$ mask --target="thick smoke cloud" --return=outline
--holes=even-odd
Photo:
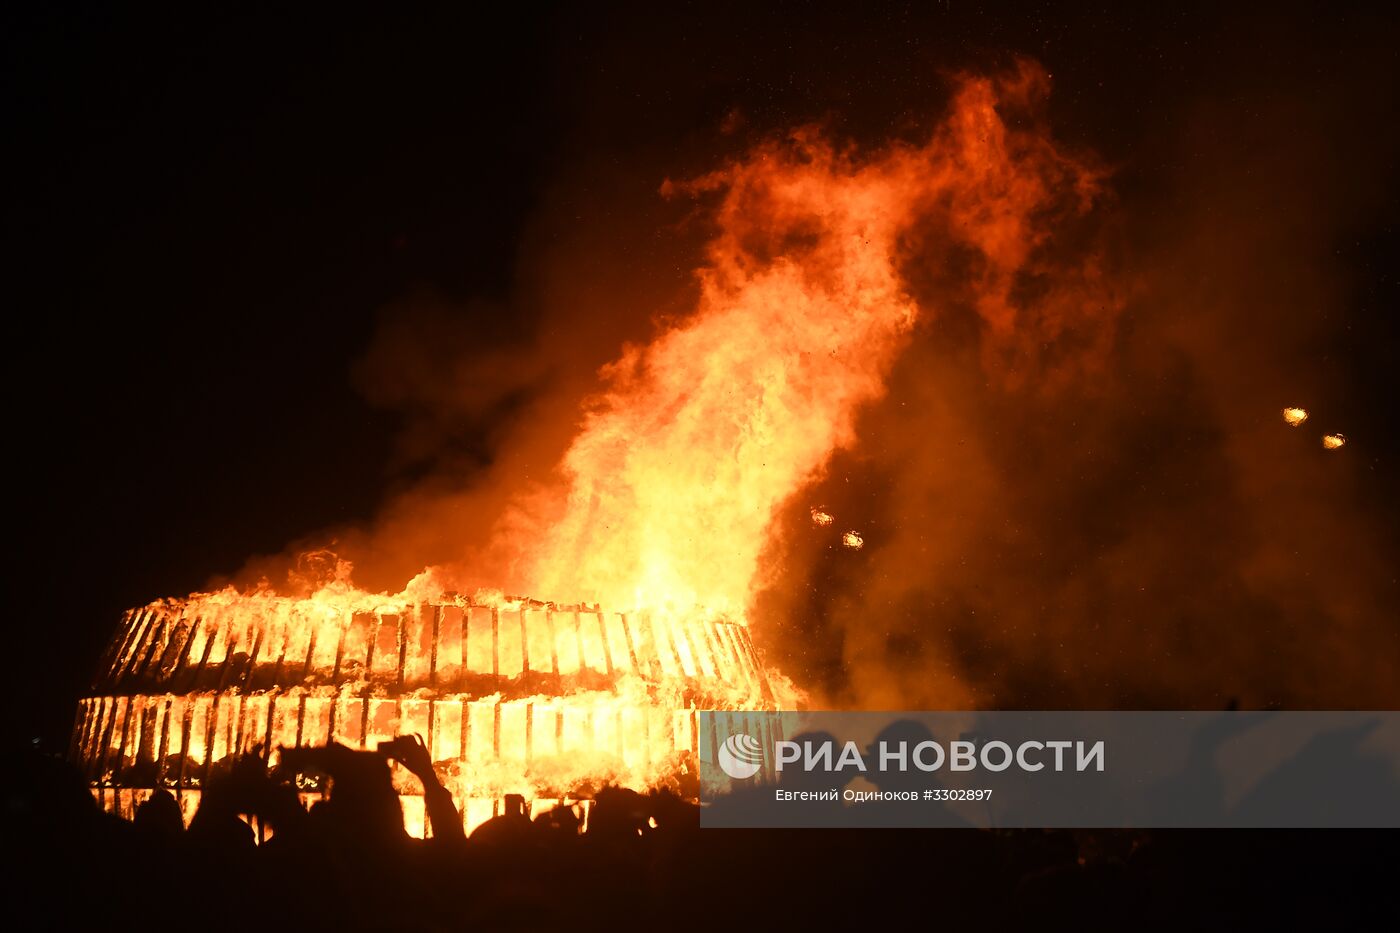
[[[1394,706],[1400,604],[1392,501],[1374,471],[1387,437],[1334,452],[1323,451],[1320,434],[1374,418],[1374,407],[1331,352],[1352,314],[1345,275],[1329,254],[1388,201],[1382,152],[1359,149],[1345,170],[1336,161],[1346,125],[1328,94],[1300,90],[1287,106],[1266,107],[1241,126],[1236,107],[1196,105],[1179,114],[1181,133],[1164,155],[1184,166],[1149,195],[1130,191],[1089,241],[1060,244],[1069,252],[1116,243],[1103,257],[1129,299],[1111,339],[1047,330],[1029,281],[1019,354],[1000,356],[997,336],[977,318],[961,278],[938,253],[911,252],[907,273],[927,316],[879,402],[861,424],[862,447],[838,456],[826,480],[792,506],[771,561],[783,568],[759,602],[768,644],[828,704],[884,708],[1198,706]],[[809,501],[864,534],[865,548],[854,555],[808,521]],[[1285,426],[1279,410],[1290,403],[1310,408],[1314,418],[1298,429]]]

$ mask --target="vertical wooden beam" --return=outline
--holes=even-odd
[[[596,614],[599,632],[603,650],[606,670],[605,673],[610,676],[614,675],[615,671],[615,665],[612,657],[612,653],[607,632],[605,617],[603,612],[599,611]]]
[[[364,678],[367,683],[371,682],[376,645],[378,640],[379,615],[372,613],[372,620],[367,624],[366,629],[367,652],[364,667]]]
[[[554,622],[554,609],[546,607],[545,618],[550,651],[551,672],[559,674],[559,663],[557,643],[556,638],[557,634]]]
[[[177,800],[182,801],[187,782],[187,768],[190,752],[190,745],[195,702],[191,699],[185,706],[181,726],[181,752],[177,777]]]
[[[200,781],[202,789],[206,787],[214,765],[217,744],[218,714],[222,694],[214,693],[206,716],[205,737],[205,759]]]
[[[99,757],[97,761],[97,771],[96,778],[102,780],[108,768],[108,762],[111,755],[112,739],[117,717],[117,699],[113,696],[104,714],[104,724]],[[114,773],[116,769],[114,765],[112,769]]]
[[[311,628],[305,660],[301,670],[300,681],[304,684],[309,680],[313,671],[313,661],[322,624],[313,624]]]
[[[119,779],[120,774],[124,767],[124,760],[127,749],[132,712],[136,705],[135,697],[127,697],[124,712],[119,744],[117,750],[117,758],[114,764],[113,771],[114,779]]]
[[[438,684],[438,654],[442,611],[440,606],[434,605],[432,609],[430,663],[429,683],[435,689]]]
[[[346,637],[354,618],[337,618],[341,622],[332,676],[332,684],[338,689],[341,682],[341,673]]]
[[[232,676],[234,667],[232,659],[237,650],[240,636],[245,632],[229,626],[223,663],[218,684],[216,686],[216,694],[222,695],[226,692]]]
[[[405,683],[405,670],[407,658],[407,636],[406,621],[408,614],[414,610],[410,608],[408,612],[398,613],[397,638],[397,652],[398,658],[396,683],[399,692],[402,693]]]
[[[496,606],[491,609],[492,629],[492,675],[499,678],[500,672],[500,637],[499,630],[500,626],[499,615],[499,610]]]
[[[145,610],[131,609],[122,613],[118,638],[113,639],[99,659],[94,675],[92,686],[94,690],[98,689],[98,685],[111,679],[114,667],[119,664],[133,636],[137,617]]]
[[[163,615],[160,622],[149,629],[146,640],[139,648],[140,661],[131,668],[127,674],[128,679],[138,688],[143,684],[168,624],[166,619]]]
[[[138,656],[148,630],[157,614],[154,609],[146,609],[138,613],[132,625],[122,649],[109,678],[110,684],[114,688],[124,679]]]
[[[166,775],[166,760],[168,753],[169,720],[172,700],[169,695],[160,700],[160,713],[157,719],[159,734],[159,742],[154,745],[156,784],[162,784]]]
[[[199,661],[187,679],[182,692],[192,692],[198,688],[202,679],[217,636],[217,631],[210,626]],[[196,620],[196,626],[205,626],[205,621],[201,618]]]
[[[303,734],[306,710],[306,697],[304,694],[299,697],[297,716],[297,725],[294,742],[296,747],[301,747],[303,744]]]
[[[460,732],[459,758],[464,764],[471,765],[468,757],[470,745],[471,733],[470,723],[471,705],[470,701],[464,697],[461,702],[461,711],[459,727]]]
[[[245,675],[241,677],[237,687],[251,689],[255,675],[260,652],[265,639],[265,633],[263,625],[257,625],[253,638],[251,649],[248,655],[247,670]]]
[[[501,712],[501,705],[502,701],[499,698],[493,702],[493,757],[499,760],[500,754]]]

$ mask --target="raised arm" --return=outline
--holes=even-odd
[[[423,786],[426,812],[432,828],[433,837],[447,842],[463,842],[465,837],[462,821],[451,793],[442,784],[435,770],[430,755],[422,738],[416,734],[396,737],[392,742],[381,744],[380,749],[392,759],[397,761],[418,778]]]

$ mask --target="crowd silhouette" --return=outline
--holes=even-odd
[[[1356,904],[1356,892],[1387,890],[1391,836],[1361,832],[920,831],[700,830],[699,806],[674,792],[604,788],[594,796],[585,821],[579,807],[559,806],[531,814],[521,797],[506,798],[502,812],[468,835],[420,740],[402,736],[374,753],[337,746],[283,750],[277,768],[249,755],[209,778],[187,828],[174,795],[162,789],[149,796],[129,822],[100,810],[82,774],[62,758],[27,749],[7,767],[7,835],[21,894],[11,914],[15,929],[362,930],[825,929],[846,925],[974,923],[978,927],[1072,919],[1095,926],[1160,928],[1190,918],[1242,924],[1314,910],[1332,918]],[[415,840],[406,831],[390,771],[394,761],[421,780],[432,837]],[[329,775],[329,793],[307,808],[292,778],[307,771]],[[260,843],[247,817],[255,817],[267,837]]]

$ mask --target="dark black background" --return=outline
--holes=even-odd
[[[738,107],[759,131],[838,112],[853,133],[879,133],[938,101],[942,69],[1003,63],[1013,52],[1036,56],[1054,76],[1056,130],[1122,166],[1120,185],[1148,189],[1169,166],[1151,142],[1167,134],[1179,101],[1209,97],[1216,86],[1278,88],[1342,81],[1363,122],[1352,138],[1395,150],[1395,113],[1367,105],[1387,101],[1397,72],[1394,22],[1359,8],[1265,4],[1221,13],[1215,5],[945,3],[875,6],[675,4],[556,10],[409,12],[383,5],[369,12],[130,11],[68,4],[5,14],[6,223],[6,450],[10,511],[5,663],[7,737],[63,745],[75,699],[124,607],[191,590],[311,530],[371,516],[393,474],[395,418],[364,403],[349,377],[386,302],[425,285],[467,307],[512,307],[518,239],[547,186],[571,161],[647,153],[657,172],[646,184],[698,168],[685,143]],[[1359,415],[1386,470],[1395,468],[1396,233],[1390,221],[1334,247],[1358,278],[1355,318],[1334,352],[1373,393],[1375,410]],[[479,322],[492,335],[532,326],[524,319]]]

